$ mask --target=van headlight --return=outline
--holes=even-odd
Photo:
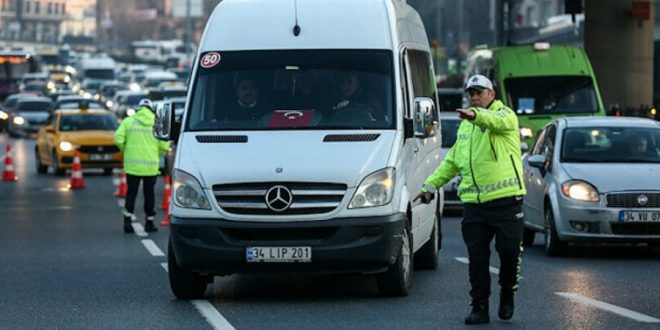
[[[207,197],[197,179],[185,172],[175,169],[173,179],[173,185],[174,203],[178,206],[183,208],[202,209],[210,210],[211,207]]]
[[[62,141],[59,143],[59,147],[62,151],[66,152],[70,152],[69,151],[73,150],[73,146],[70,142],[66,141]]]
[[[562,192],[565,196],[575,200],[589,202],[599,202],[599,195],[597,189],[592,185],[586,182],[582,181],[572,180],[574,181],[568,181],[563,183],[561,187],[562,188]]]
[[[351,200],[349,205],[349,209],[358,208],[382,206],[388,203],[392,200],[394,186],[395,172],[394,168],[389,167],[371,174],[364,179],[359,186]]]

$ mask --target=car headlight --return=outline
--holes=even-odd
[[[586,182],[582,181],[568,181],[561,184],[562,192],[565,196],[578,201],[595,202],[599,202],[599,195],[597,189],[592,185]]]
[[[13,124],[17,125],[21,125],[25,124],[25,120],[24,118],[20,116],[17,116],[13,118]]]
[[[90,92],[86,92],[83,94],[84,98],[92,98],[92,94]]]
[[[55,89],[55,83],[51,81],[47,83],[47,89],[51,89],[49,90]]]
[[[532,129],[526,127],[522,127],[518,130],[520,131],[520,135],[522,139],[526,139],[532,137],[533,135]]]
[[[174,196],[173,200],[176,205],[183,208],[202,209],[210,210],[211,207],[207,197],[197,179],[185,172],[178,170],[174,170],[173,183],[172,185]]]
[[[5,112],[4,111],[0,111],[0,120],[7,120],[8,118],[8,114]]]
[[[384,205],[388,203],[392,200],[393,194],[395,174],[395,169],[390,167],[373,173],[368,176],[362,181],[351,200],[349,205],[349,209],[354,208],[374,207]]]
[[[73,144],[67,141],[61,141],[59,144],[60,151],[61,150],[65,152],[69,152],[69,151],[73,150]]]
[[[128,108],[126,111],[126,116],[131,116],[135,114],[135,109],[131,108]]]
[[[115,104],[110,100],[109,99],[106,103],[106,107],[111,108],[113,108],[111,107]]]
[[[129,84],[129,89],[132,91],[140,91],[141,89],[140,85],[136,83],[133,83]]]

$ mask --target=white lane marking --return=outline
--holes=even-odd
[[[462,263],[467,264],[469,265],[469,261],[467,258],[461,257],[456,257],[455,260]],[[495,268],[496,267],[489,266],[489,268],[490,272],[496,275],[499,275],[499,269]]]
[[[168,271],[168,264],[167,262],[163,262],[162,264],[161,262],[161,265],[167,273]]]
[[[165,256],[165,255],[151,239],[144,239],[140,241],[142,242],[142,243],[145,247],[152,255],[156,257]]]
[[[147,237],[148,235],[144,230],[143,226],[140,223],[134,222],[130,224],[133,227],[134,231],[135,234],[140,237]]]
[[[202,315],[211,325],[215,329],[235,329],[220,313],[209,301],[205,300],[193,300],[192,303],[195,307]]]
[[[640,322],[653,323],[660,323],[660,319],[654,318],[631,310],[614,305],[577,294],[565,292],[554,292],[558,295],[580,303],[586,304],[604,310],[635,320]]]

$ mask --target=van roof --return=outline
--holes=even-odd
[[[210,51],[298,49],[389,49],[398,50],[398,44],[407,44],[408,47],[425,50],[429,49],[426,33],[418,13],[402,0],[337,0],[333,1],[297,0],[297,13],[300,36],[294,36],[293,29],[295,25],[296,9],[293,1],[251,0],[226,0],[219,3],[209,19],[199,48],[200,52]]]
[[[520,77],[539,76],[563,76],[567,75],[588,76],[592,75],[592,69],[586,54],[583,49],[577,47],[566,45],[559,45],[551,44],[548,50],[535,50],[533,44],[517,46],[497,48],[493,49],[495,61],[499,67],[500,77],[504,78],[512,76]]]

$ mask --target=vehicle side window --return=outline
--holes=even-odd
[[[541,148],[543,144],[545,141],[545,136],[547,132],[548,128],[546,127],[545,129],[541,130],[537,136],[537,137],[531,152],[532,155],[536,155],[541,154]]]
[[[543,144],[541,152],[545,156],[546,160],[546,169],[551,171],[554,151],[555,146],[556,130],[556,125],[552,125],[547,128],[545,140]]]
[[[432,68],[430,56],[427,52],[416,50],[407,50],[407,57],[409,65],[412,87],[412,99],[419,97],[426,97],[431,99],[437,105],[436,93],[435,75]],[[432,112],[423,118],[415,118],[415,131],[424,133],[427,136],[433,136],[437,134],[437,124],[439,121],[438,108],[436,106]]]

